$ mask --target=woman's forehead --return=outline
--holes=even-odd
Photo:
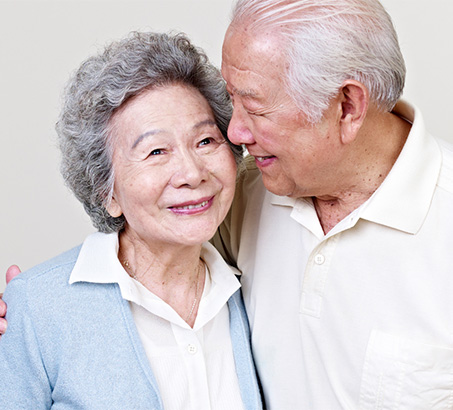
[[[146,137],[152,135],[190,132],[209,127],[215,127],[216,123],[211,109],[207,101],[195,87],[175,84],[146,90],[128,101],[112,116],[111,125],[113,133],[125,137],[135,146]]]

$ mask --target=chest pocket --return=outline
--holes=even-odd
[[[453,409],[453,348],[428,345],[380,332],[375,330],[372,334],[368,346],[362,379],[359,410],[399,409],[403,410],[449,410]]]

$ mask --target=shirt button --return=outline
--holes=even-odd
[[[196,348],[198,347],[192,344],[189,344],[187,347],[187,349],[188,353],[193,355],[197,353],[198,349]]]
[[[325,258],[324,255],[320,254],[317,254],[314,259],[316,264],[321,265],[325,262]]]

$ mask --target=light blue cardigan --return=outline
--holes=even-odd
[[[118,284],[75,283],[69,286],[68,281],[81,247],[77,247],[20,275],[9,284],[5,292],[4,299],[8,305],[8,329],[0,342],[0,409],[11,410],[27,409],[34,410],[46,409],[135,410],[163,409],[158,387],[136,329],[128,302],[122,298]],[[259,389],[249,343],[250,336],[247,319],[240,292],[238,290],[228,301],[230,316],[230,330],[236,368],[245,410],[262,409]]]

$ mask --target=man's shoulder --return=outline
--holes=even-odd
[[[246,156],[244,160],[238,173],[236,193],[235,201],[239,195],[240,196],[253,197],[256,191],[261,192],[266,191],[262,180],[261,173],[255,163],[254,157],[250,156]]]
[[[244,159],[240,167],[239,174],[238,173],[239,180],[249,180],[253,179],[253,180],[260,176],[260,172],[257,166],[256,165],[255,160],[253,156],[247,155]]]

